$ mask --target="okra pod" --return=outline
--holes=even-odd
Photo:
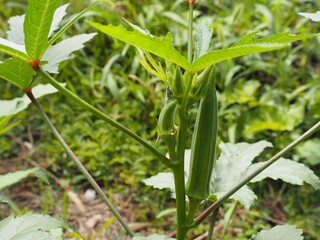
[[[191,149],[190,169],[189,176],[186,186],[186,194],[190,197],[202,200],[208,197],[209,193],[211,176],[214,165],[217,134],[217,111],[218,113],[217,98],[215,84],[215,72],[213,67],[210,73],[204,97],[200,103],[196,119],[195,126],[192,138]]]

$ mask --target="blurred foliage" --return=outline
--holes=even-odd
[[[274,143],[274,150],[270,150],[266,157],[284,147],[320,119],[320,38],[296,43],[284,50],[260,55],[253,55],[218,64],[219,118],[219,135],[224,142],[256,141],[264,139]],[[89,102],[151,142],[157,143],[156,120],[164,104],[165,88],[161,81],[150,75],[140,66],[135,49],[99,33],[87,46],[84,50],[75,54],[73,59],[61,65],[60,72],[56,77],[59,81],[67,83],[67,87]],[[149,152],[123,134],[113,129],[108,125],[85,112],[72,102],[60,95],[56,94],[40,100],[46,111],[71,147],[95,178],[106,185],[108,190],[125,194],[133,194],[133,201],[144,202],[148,205],[158,205],[151,211],[165,210],[168,193],[157,192],[144,186],[141,180],[165,169]],[[259,31],[258,36],[267,36],[277,32],[308,33],[320,32],[320,25],[299,16],[296,12],[315,12],[320,9],[319,0],[271,0],[245,0],[240,2],[228,0],[198,0],[195,11],[195,25],[205,21],[214,31],[210,49],[226,47],[235,42],[242,36],[253,31]],[[169,1],[151,0],[102,0],[65,34],[64,38],[77,34],[95,31],[84,21],[91,20],[101,23],[124,24],[123,18],[149,30],[152,34],[162,36],[169,31],[173,34],[175,47],[186,54],[187,30],[187,8],[182,0]],[[306,239],[314,239],[319,236],[320,210],[319,203],[320,195],[307,187],[294,187],[273,180],[255,185],[261,197],[254,208],[246,214],[236,214],[224,238],[222,232],[218,230],[216,234],[219,239],[230,239],[230,236],[245,239],[262,228],[276,223],[271,219],[272,207],[267,206],[263,199],[281,202],[283,210],[289,223],[296,223],[305,230]],[[40,163],[48,170],[68,183],[82,187],[84,182],[82,176],[47,129],[33,107],[14,118],[11,122],[21,121],[22,123],[0,138],[0,166],[2,159],[14,159],[27,152],[26,157]],[[313,170],[320,176],[319,148],[320,133],[316,133],[312,138],[297,148],[289,157],[312,165]],[[8,27],[6,21],[11,16],[24,14],[27,0],[0,0],[0,36],[3,37]],[[13,86],[0,80],[0,94],[2,99],[9,99],[22,94]],[[67,18],[83,9],[83,1],[71,0]],[[143,219],[149,212],[145,210],[141,215]],[[158,200],[153,200],[155,195],[159,196]]]

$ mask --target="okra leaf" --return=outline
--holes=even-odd
[[[32,168],[32,169],[16,171],[16,172],[4,174],[5,175],[0,175],[0,191],[7,187],[12,185],[27,177],[32,174],[36,174],[34,173],[40,170],[37,168]]]
[[[22,45],[17,44],[8,40],[1,38],[0,39],[0,52],[4,53],[13,57],[15,57],[24,61],[29,62],[30,58],[28,56],[25,52],[25,47]]]
[[[320,11],[315,12],[317,13],[301,13],[303,12],[298,13],[298,14],[311,20],[316,22],[320,21]]]
[[[148,52],[158,56],[170,62],[174,63],[187,70],[189,70],[191,66],[187,59],[180,54],[174,47],[172,43],[173,41],[172,36],[169,32],[165,38],[161,39],[148,33],[148,31],[142,30],[136,26],[132,32],[126,29],[121,25],[117,26],[109,25],[103,25],[93,22],[89,22],[89,24],[104,33],[112,37],[129,44]]]
[[[312,165],[316,165],[320,163],[320,153],[319,149],[320,143],[320,139],[316,138],[317,139],[313,139],[303,142],[296,148],[298,156],[305,159],[308,163]]]
[[[257,235],[255,235],[250,239],[253,240],[302,240],[304,239],[302,235],[303,231],[304,230],[298,229],[292,225],[278,225],[269,230],[264,230],[260,231]]]
[[[32,78],[34,74],[34,71],[28,63],[20,59],[16,58],[11,58],[0,64],[0,80],[1,78],[12,83],[18,87],[22,89],[24,89],[30,87],[30,85]]]
[[[255,32],[247,35],[240,39],[237,43],[230,47],[225,49],[215,50],[208,53],[200,57],[193,62],[190,69],[192,72],[196,72],[219,62],[225,61],[225,60],[243,56],[255,53],[259,53],[277,50],[286,47],[290,43],[299,40],[301,40],[318,36],[318,34],[302,34],[294,35],[287,33],[282,33],[274,35],[273,36],[260,39],[257,39],[253,36],[257,33]]]
[[[218,199],[231,189],[236,184],[244,177],[245,177],[246,171],[256,157],[267,147],[272,147],[272,144],[266,141],[260,141],[254,144],[244,143],[239,143],[235,144],[227,143],[221,143],[219,146],[221,150],[220,156],[216,163],[216,165],[213,170],[211,181],[211,193],[217,197]],[[251,207],[256,196],[248,186],[243,186],[240,190],[230,197],[231,198],[237,200],[247,208]]]
[[[0,222],[0,239],[25,240],[35,240],[33,239],[42,240],[62,240],[62,232],[61,230],[62,222],[58,220],[47,215],[35,214],[30,215],[24,215],[16,217],[11,216],[1,221]]]
[[[305,182],[313,186],[316,190],[320,190],[320,178],[315,175],[313,171],[303,164],[285,158],[281,158],[274,163],[269,167],[263,171],[253,179],[252,178],[251,182],[257,182],[262,180],[266,178],[271,178],[275,180],[280,179],[291,184],[301,185]],[[248,169],[248,174],[261,166],[262,162],[260,162],[250,166]]]
[[[59,0],[30,0],[28,6],[25,18],[24,24],[25,42],[26,50],[28,54],[32,60],[36,60],[40,59],[44,52],[47,46],[49,33],[51,28],[52,21],[54,16],[54,14],[61,1]]]
[[[20,15],[22,16],[17,16],[11,17],[8,21],[10,28],[11,29],[6,32],[7,34],[7,39],[12,42],[21,45],[25,45],[24,36],[23,24],[24,24],[25,15]]]
[[[208,26],[202,23],[201,24],[200,23],[195,31],[195,48],[194,59],[196,59],[207,53],[207,52],[209,48],[213,31],[212,29],[208,28]]]
[[[27,96],[23,95],[22,97],[18,97],[14,99],[10,100],[0,100],[0,117],[6,116],[10,116],[16,114],[21,111],[27,108],[28,106],[31,102]],[[58,91],[52,86],[48,84],[44,85],[39,85],[33,88],[32,91],[35,98],[39,98],[48,94],[50,94],[54,93]]]
[[[49,63],[42,65],[43,70],[47,71],[51,73],[58,73],[58,69],[59,63],[66,60],[70,58],[70,54],[73,52],[83,48],[84,47],[84,43],[92,39],[96,34],[97,33],[92,33],[90,34],[85,34],[77,35],[71,38],[62,41],[48,48],[44,55],[43,54],[42,60],[43,62],[47,62]]]
[[[174,238],[170,238],[166,236],[163,235],[153,234],[146,237],[138,236],[133,237],[133,240],[175,240]]]

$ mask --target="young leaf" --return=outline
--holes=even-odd
[[[43,70],[47,71],[51,73],[58,73],[58,67],[59,63],[66,60],[70,58],[70,54],[73,52],[78,50],[84,47],[84,43],[92,39],[96,34],[97,33],[92,33],[90,34],[84,34],[78,35],[68,39],[62,41],[57,44],[50,47],[47,50],[44,54],[42,58],[43,63],[44,62],[48,62],[49,63],[42,65]]]
[[[28,54],[32,60],[37,60],[41,58],[47,46],[48,40],[48,36],[50,31],[53,18],[55,10],[56,10],[60,3],[60,0],[30,0],[28,6],[25,18],[24,24],[25,42],[26,50]]]
[[[107,25],[107,26],[92,22],[89,22],[89,24],[106,34],[112,37],[125,42],[138,48],[156,55],[163,58],[168,61],[174,63],[187,70],[190,68],[190,64],[187,59],[180,54],[174,47],[172,43],[172,36],[169,32],[165,38],[161,39],[150,34],[145,31],[135,29],[132,31],[127,30],[123,26],[119,25],[120,26]]]
[[[196,59],[207,53],[207,52],[209,48],[213,31],[212,29],[208,28],[208,26],[202,23],[202,24],[199,25],[195,31],[195,54],[194,59]]]
[[[288,159],[281,158],[266,169],[253,179],[252,178],[251,182],[257,182],[262,180],[266,178],[271,178],[275,180],[280,179],[286,182],[297,185],[303,185],[303,182],[309,183],[311,185],[317,190],[320,190],[320,179],[308,167],[301,163],[296,162]],[[248,170],[248,173],[252,172],[262,164],[262,162],[251,165]]]
[[[302,240],[304,239],[302,235],[303,231],[301,229],[297,229],[295,226],[289,225],[278,225],[269,230],[264,230],[260,231],[257,235],[255,235],[250,239],[253,240]]]
[[[60,231],[60,236],[56,236],[58,235],[50,231],[61,228],[62,222],[47,215],[34,214],[32,215],[26,215],[15,217],[11,216],[1,221],[0,222],[0,239],[25,240],[62,240],[62,231]]]
[[[20,59],[16,58],[11,58],[0,64],[0,80],[1,78],[12,83],[18,87],[22,89],[24,89],[30,87],[30,85],[34,72],[30,65],[26,62]]]
[[[4,175],[0,175],[0,191],[7,187],[16,183],[32,174],[33,174],[37,171],[39,171],[39,169],[37,168],[31,168],[33,169],[23,170],[17,171],[12,173],[8,173]]]
[[[250,54],[257,53],[272,51],[280,49],[286,47],[289,43],[294,41],[301,40],[314,37],[319,34],[304,34],[292,35],[288,33],[283,33],[277,34],[273,36],[260,39],[255,39],[254,36],[255,32],[249,34],[241,39],[234,45],[226,49],[212,51],[204,55],[197,59],[193,62],[190,70],[194,73],[214,64],[230,59]]]
[[[133,237],[133,240],[175,240],[174,238],[170,238],[166,236],[163,235],[153,234],[151,235],[150,235],[146,237],[137,236]]]
[[[215,195],[219,198],[230,189],[244,177],[247,169],[251,164],[254,159],[267,147],[272,147],[272,144],[266,141],[261,141],[253,144],[245,143],[232,144],[228,143],[220,143],[221,154],[218,160],[217,160],[215,168],[213,170],[211,182],[211,193]],[[244,186],[230,198],[237,200],[241,203],[247,208],[251,206],[253,202],[256,197],[254,193],[250,190],[248,186]]]
[[[10,116],[16,114],[21,111],[27,108],[30,103],[31,103],[29,98],[25,95],[21,97],[20,97],[10,100],[0,100],[0,117],[6,116]],[[45,95],[50,94],[57,92],[57,90],[52,86],[48,84],[44,85],[39,85],[35,87],[34,87],[32,91],[35,98],[39,98]]]

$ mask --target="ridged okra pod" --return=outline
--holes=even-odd
[[[209,75],[209,79],[206,91],[204,96],[200,103],[196,119],[195,126],[192,138],[191,149],[190,169],[189,176],[186,186],[186,194],[190,197],[202,200],[208,197],[209,193],[211,175],[215,160],[215,153],[217,133],[217,113],[218,111],[216,90],[215,85],[215,71],[213,67]]]

